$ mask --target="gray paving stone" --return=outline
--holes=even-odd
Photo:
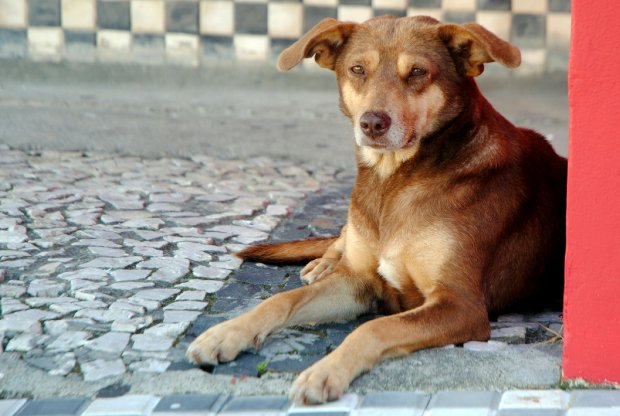
[[[181,205],[179,205],[168,203],[151,203],[146,207],[147,211],[152,212],[177,212],[182,210],[183,209]]]
[[[267,370],[279,373],[286,372],[299,373],[313,365],[321,359],[323,355],[308,354],[300,355],[294,348],[286,347],[282,349],[290,349],[290,352],[273,354],[264,350],[261,348],[260,353],[263,357],[264,355],[268,361]],[[278,344],[285,346],[285,342],[281,342]]]
[[[188,194],[178,193],[153,193],[149,195],[149,201],[153,202],[172,203],[179,203],[187,201],[192,197]]]
[[[126,281],[114,283],[106,287],[111,289],[127,291],[131,291],[141,289],[149,288],[155,285],[153,282],[146,282]]]
[[[226,396],[222,396],[215,394],[207,394],[203,395],[193,394],[185,395],[172,395],[163,397],[153,411],[153,416],[195,416],[202,415],[206,416],[213,415],[218,411],[221,404],[225,399]]]
[[[162,281],[171,284],[175,283],[182,279],[185,275],[189,273],[189,268],[165,267],[156,270],[149,278],[149,280],[156,281]]]
[[[502,341],[507,342],[511,344],[519,344],[525,342],[526,334],[526,328],[519,326],[515,326],[513,327],[508,327],[502,328],[492,329],[491,334],[491,340],[498,341]]]
[[[164,311],[164,323],[180,323],[191,322],[199,316],[201,312],[185,311],[173,311],[167,310],[169,311]]]
[[[126,299],[129,303],[131,303],[144,307],[146,310],[150,312],[156,310],[160,308],[161,304],[159,301],[151,300],[140,298],[133,296],[130,297]]]
[[[143,270],[115,270],[110,272],[110,276],[116,281],[133,281],[146,279],[152,272],[151,270],[145,269]]]
[[[122,247],[121,245],[109,240],[103,239],[81,239],[71,244],[74,246],[102,247],[113,248],[118,248]]]
[[[43,343],[49,336],[30,333],[25,333],[16,336],[10,340],[6,347],[5,351],[16,351],[25,352],[29,351],[33,349],[37,346]]]
[[[175,300],[179,301],[183,300],[198,301],[202,301],[205,299],[207,292],[203,291],[195,290],[189,290],[191,291],[187,291],[183,292],[176,297]]]
[[[97,268],[84,268],[81,270],[72,271],[59,274],[57,277],[66,280],[72,280],[76,279],[85,280],[102,281],[108,279],[108,272],[104,270]]]
[[[89,332],[83,331],[68,331],[60,334],[60,335],[47,345],[46,350],[53,352],[65,352],[70,351],[81,346],[85,344],[88,339],[92,336]]]
[[[73,353],[66,353],[56,357],[55,364],[52,368],[47,371],[50,376],[64,376],[72,372],[76,365],[77,361]]]
[[[30,257],[30,255],[28,252],[15,250],[1,250],[0,248],[0,258],[3,259],[7,259],[25,257]]]
[[[129,266],[139,262],[143,260],[143,258],[138,256],[131,256],[127,257],[122,257],[118,258],[114,257],[101,257],[82,264],[78,267],[83,268],[90,268],[113,269],[122,269]]]
[[[169,243],[166,241],[141,241],[133,239],[128,239],[123,240],[123,245],[130,247],[139,247],[148,248],[161,249]],[[160,257],[164,256],[157,256]]]
[[[26,234],[15,232],[3,230],[0,230],[0,244],[13,243],[20,243],[28,240],[28,236]]]
[[[506,347],[507,345],[506,343],[499,341],[492,341],[484,342],[474,341],[470,341],[463,344],[463,348],[471,351],[484,352],[490,352],[497,351]]]
[[[147,351],[165,351],[171,348],[174,340],[170,338],[164,336],[160,336],[147,334],[140,334],[138,335],[133,335],[131,339],[132,339],[133,343],[132,347],[134,350]]]
[[[123,222],[122,226],[126,228],[134,228],[150,230],[158,230],[163,224],[164,226],[164,221],[158,218],[143,218],[139,219],[133,219]]]
[[[69,281],[71,282],[70,287],[70,293],[75,296],[75,293],[79,291],[91,291],[89,290],[95,291],[106,284],[105,282],[96,282],[89,280],[77,279]]]
[[[109,310],[128,310],[138,315],[145,315],[145,308],[142,306],[134,304],[123,299],[119,299],[113,303],[109,306]]]
[[[30,296],[37,297],[58,297],[65,289],[65,285],[62,283],[54,280],[46,279],[35,279],[30,283],[27,291]]]
[[[220,290],[223,286],[225,282],[218,281],[204,280],[196,279],[192,279],[188,281],[177,285],[175,287],[186,289],[190,289],[199,290],[203,291],[207,293],[214,293]]]
[[[290,402],[286,396],[242,396],[240,397],[235,397],[228,401],[220,411],[219,414],[232,416],[233,415],[243,415],[257,413],[264,415],[285,415],[287,410],[290,406]]]
[[[41,321],[56,319],[60,317],[58,313],[36,309],[30,309],[28,310],[18,311],[4,316],[4,320],[17,320],[34,321],[32,320]]]
[[[74,318],[90,318],[98,322],[110,322],[118,320],[125,320],[133,318],[136,314],[134,312],[127,310],[107,310],[103,311],[99,309],[81,309],[74,314]]]
[[[26,299],[25,302],[30,306],[34,308],[38,308],[43,306],[47,306],[53,304],[73,303],[78,302],[77,299],[65,296],[61,296],[57,297],[34,297]]]
[[[472,415],[488,415],[493,413],[497,407],[501,396],[499,393],[488,391],[442,391],[433,395],[427,407],[427,416],[448,416],[456,414],[465,416]]]
[[[176,338],[186,331],[189,326],[189,322],[179,322],[175,323],[161,323],[149,328],[144,331],[144,334],[148,335],[168,337],[169,338]]]
[[[18,414],[20,416],[79,416],[91,401],[86,398],[64,398],[62,399],[55,399],[35,400],[29,401],[26,405],[22,407]]]
[[[211,261],[213,257],[209,254],[205,252],[201,251],[179,250],[174,250],[174,258],[181,258],[186,259],[197,262],[206,262]]]
[[[262,238],[267,238],[268,236],[266,233],[252,228],[232,225],[221,225],[210,228],[209,231],[214,231],[228,233],[232,234],[234,236],[238,236],[261,239]]]
[[[212,253],[225,253],[228,251],[223,247],[214,245],[206,244],[202,244],[193,242],[189,242],[185,241],[186,242],[181,242],[177,243],[177,247],[181,250],[192,251],[200,251]]]
[[[134,333],[140,330],[149,326],[153,323],[153,317],[149,315],[145,316],[141,316],[127,319],[116,320],[112,322],[111,327],[111,331]]]
[[[22,296],[22,295],[26,293],[26,288],[19,286],[6,284],[2,284],[1,286],[0,284],[0,295],[2,298],[9,297],[14,298],[18,298]]]
[[[541,414],[543,410],[547,411],[551,414],[557,413],[561,414],[568,404],[569,398],[569,393],[559,390],[511,390],[503,393],[498,407],[501,414],[520,414],[517,412],[531,411],[535,410]]]
[[[19,260],[15,260],[3,261],[1,265],[5,268],[12,268],[21,269],[29,266],[35,262],[37,260],[33,259],[23,259]]]
[[[90,246],[92,247],[88,247],[89,252],[94,255],[98,256],[111,257],[123,257],[128,255],[124,250],[116,248],[112,248],[95,246]]]
[[[14,332],[20,333],[24,332],[28,332],[40,334],[42,333],[42,326],[40,321],[32,319],[14,319],[16,318],[8,319],[0,319],[0,333],[9,332],[9,331]]]
[[[239,268],[243,262],[242,260],[236,257],[227,255],[219,256],[217,261],[210,262],[210,266],[222,269],[235,270]]]
[[[49,309],[54,312],[58,313],[62,315],[66,315],[79,310],[84,309],[84,306],[80,305],[80,302],[75,301],[77,302],[67,303],[53,304],[49,306]]]
[[[362,416],[366,416],[377,415],[383,413],[388,413],[395,416],[422,416],[429,402],[431,395],[426,393],[408,392],[378,392],[365,394],[358,409],[354,410],[353,415]]]
[[[141,238],[145,240],[152,240],[157,239],[163,237],[164,234],[158,231],[144,230],[135,230],[135,233]]]
[[[620,390],[582,390],[571,392],[570,402],[565,416],[615,416],[620,415]]]
[[[155,248],[140,246],[135,246],[137,247],[133,247],[133,253],[139,255],[147,257],[162,257],[164,254],[162,250],[155,249]]]
[[[128,333],[122,332],[109,332],[97,338],[95,338],[85,343],[85,346],[93,350],[120,355],[127,346],[129,342],[130,336]]]
[[[22,310],[29,309],[29,307],[18,300],[13,298],[4,297],[0,299],[0,309],[3,314],[8,314]],[[204,294],[203,297],[204,299]]]
[[[28,401],[25,399],[17,399],[15,400],[0,400],[0,415],[5,416],[14,416],[20,408],[22,408],[24,404]]]
[[[189,269],[190,264],[189,260],[181,258],[167,257],[155,257],[141,262],[136,265],[136,268],[141,269],[177,268],[182,269]]]
[[[192,272],[194,276],[202,278],[215,279],[224,279],[230,275],[231,271],[230,269],[226,269],[214,267],[197,266],[193,268]]]
[[[181,291],[178,289],[146,289],[138,292],[134,295],[136,298],[140,298],[148,300],[165,301],[171,298]]]
[[[116,398],[102,398],[94,400],[86,410],[82,414],[82,416],[136,416],[149,415],[153,410],[159,401],[158,397],[147,395],[127,395]]]
[[[98,359],[94,361],[81,364],[81,370],[85,381],[95,381],[110,377],[119,376],[125,373],[125,366],[123,363],[122,359],[110,360]],[[107,413],[107,415],[111,415],[114,413]]]
[[[183,310],[202,311],[208,306],[208,302],[192,301],[176,301],[164,307],[164,310]]]
[[[172,362],[169,361],[153,359],[145,359],[147,360],[131,363],[129,366],[129,370],[137,372],[160,373],[165,372]]]

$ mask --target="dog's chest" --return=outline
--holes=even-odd
[[[405,227],[395,233],[391,241],[384,246],[379,257],[377,272],[385,282],[400,292],[406,292],[415,288],[423,293],[431,291],[434,287],[437,280],[441,278],[442,270],[455,254],[454,238],[447,228],[438,223],[417,230]]]

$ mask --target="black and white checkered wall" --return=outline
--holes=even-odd
[[[160,64],[165,62],[193,65],[215,60],[273,60],[278,53],[324,17],[333,17],[342,20],[363,21],[374,16],[387,14],[400,16],[426,14],[450,22],[475,21],[522,48],[523,64],[518,73],[527,74],[567,70],[570,31],[570,0],[0,0],[0,58],[27,58],[37,60],[112,61]]]

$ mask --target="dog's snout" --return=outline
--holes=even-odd
[[[391,118],[387,113],[383,112],[365,112],[360,119],[360,126],[364,134],[371,138],[375,138],[384,135],[389,129],[391,125]]]

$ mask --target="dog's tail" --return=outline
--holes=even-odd
[[[261,244],[251,246],[235,254],[238,257],[244,260],[275,264],[298,263],[312,260],[321,257],[332,243],[336,241],[337,237],[330,237],[326,238],[317,238],[313,239],[271,244]]]

